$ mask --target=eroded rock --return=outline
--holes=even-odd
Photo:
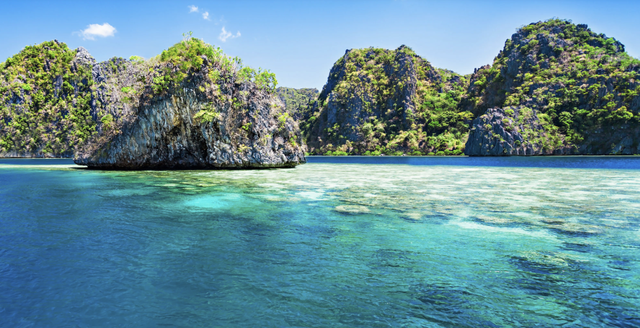
[[[568,147],[562,148],[563,136],[556,133],[550,125],[539,117],[537,111],[524,107],[511,107],[507,108],[491,108],[484,114],[476,118],[473,122],[465,148],[465,154],[475,156],[533,155],[571,154],[575,150]]]

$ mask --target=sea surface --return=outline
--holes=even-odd
[[[293,169],[214,171],[101,171],[82,169],[68,160],[0,159],[0,327],[640,327],[640,157],[516,157],[494,158],[443,157],[309,157],[309,163]]]

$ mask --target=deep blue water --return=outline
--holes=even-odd
[[[508,157],[478,157],[456,156],[432,156],[424,157],[404,156],[400,157],[396,156],[307,156],[308,163],[356,164],[377,164],[432,165],[464,166],[499,167],[538,167],[561,168],[590,168],[613,169],[640,169],[640,156],[546,156],[522,157],[518,156]],[[73,165],[73,159],[66,159],[0,158],[0,164],[17,165]]]
[[[368,156],[311,156],[307,158],[309,163],[357,164],[394,164],[417,165],[473,166],[488,167],[530,167],[553,168],[588,168],[611,169],[631,169],[635,170],[640,169],[640,156],[545,156],[523,157],[519,156],[507,157],[477,157],[455,156],[438,156],[418,157],[408,156],[404,157],[390,156],[380,156],[376,157]]]
[[[54,159],[27,158],[0,158],[0,164],[13,165],[73,165],[74,163],[72,159],[66,159],[62,158]]]
[[[249,171],[176,171],[106,172],[77,169],[69,162],[54,160],[0,160],[0,327],[176,326],[183,327],[289,327],[639,327],[640,321],[640,157],[469,158],[338,158],[310,157],[309,163],[293,169]]]

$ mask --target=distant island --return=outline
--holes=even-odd
[[[114,58],[98,64],[83,47],[72,51],[63,42],[51,41],[26,48],[0,65],[0,157],[74,157],[76,163],[98,168],[235,168],[290,167],[305,162],[305,153],[316,155],[468,155],[476,156],[588,154],[640,154],[640,61],[629,56],[620,42],[567,20],[553,19],[523,26],[510,38],[491,64],[476,69],[473,74],[465,75],[434,67],[405,45],[393,50],[374,48],[348,50],[334,65],[322,90],[310,89],[276,88],[275,74],[242,66],[240,58],[229,58],[219,49],[190,36],[153,58]]]

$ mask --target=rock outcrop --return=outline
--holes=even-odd
[[[533,155],[572,154],[577,149],[557,147],[563,143],[562,137],[557,134],[554,126],[540,119],[535,110],[519,107],[512,107],[507,109],[497,108],[490,108],[482,115],[474,119],[464,153],[473,156]]]
[[[458,155],[464,153],[472,155],[640,154],[640,60],[630,57],[619,41],[566,20],[552,19],[523,26],[509,39],[492,64],[484,66],[465,76],[434,67],[405,45],[393,50],[374,48],[348,50],[334,65],[322,90],[281,88],[276,91],[273,74],[253,70],[197,39],[186,39],[149,61],[135,56],[128,60],[116,58],[98,64],[84,48],[71,50],[63,43],[52,41],[29,47],[0,64],[0,157],[69,157],[77,154],[76,161],[93,167],[126,168],[278,167],[304,162],[305,141],[311,154],[348,155]]]
[[[91,117],[91,87],[92,83],[91,68],[95,61],[84,48],[73,50],[68,48],[66,44],[54,40],[37,45],[25,47],[22,51],[0,64],[0,157],[72,157],[75,149],[82,144],[96,130],[96,122]]]
[[[210,103],[205,94],[200,93],[196,81],[190,81],[163,95],[153,97],[148,104],[141,105],[132,116],[123,124],[119,133],[103,139],[98,138],[78,152],[74,161],[78,164],[101,169],[180,169],[292,167],[305,162],[304,154],[301,147],[291,142],[299,138],[298,124],[289,118],[280,123],[277,118],[282,116],[282,105],[273,95],[252,89],[250,84],[235,90],[248,92],[247,101],[242,110],[235,110],[230,102],[216,107],[216,118],[209,123],[195,116],[200,112],[209,110]]]
[[[537,144],[551,148],[537,147],[529,148],[533,154],[637,154],[638,132],[640,125],[640,61],[629,56],[620,42],[603,34],[594,33],[585,25],[576,25],[564,20],[553,19],[548,21],[535,23],[522,27],[509,39],[493,63],[476,70],[472,76],[467,93],[461,104],[463,110],[471,112],[482,120],[495,116],[496,112],[491,108],[507,108],[511,106],[532,109],[538,117],[544,114],[546,131]],[[469,138],[465,153],[471,155],[501,155],[496,153],[504,151],[514,155],[522,154],[514,143],[490,149],[478,148],[480,139],[498,132],[487,133],[474,123],[476,130]],[[535,130],[536,124],[528,128]]]
[[[20,53],[0,65],[0,157],[74,157],[76,163],[102,169],[178,169],[291,167],[305,162],[303,142],[297,122],[286,111],[275,90],[275,74],[240,66],[240,61],[224,55],[221,51],[195,38],[184,40],[149,61],[134,56],[131,60],[115,58],[99,63],[83,48],[71,50],[63,43],[55,41],[27,47]]]
[[[119,61],[95,66],[93,72],[97,84],[95,113],[102,123],[101,129],[86,145],[77,152],[74,161],[78,164],[101,169],[183,169],[292,167],[305,162],[304,149],[298,125],[286,112],[282,103],[277,96],[272,82],[273,74],[266,72],[256,72],[247,68],[239,69],[233,61],[196,38],[175,46],[164,53],[159,63]]]
[[[318,154],[395,154],[424,154],[440,151],[460,153],[466,137],[469,114],[460,112],[457,105],[467,80],[449,71],[436,69],[405,45],[394,50],[372,48],[347,50],[344,56],[336,62],[330,72],[327,82],[310,110],[312,114],[302,126],[310,152]],[[442,72],[449,78],[445,79]]]

